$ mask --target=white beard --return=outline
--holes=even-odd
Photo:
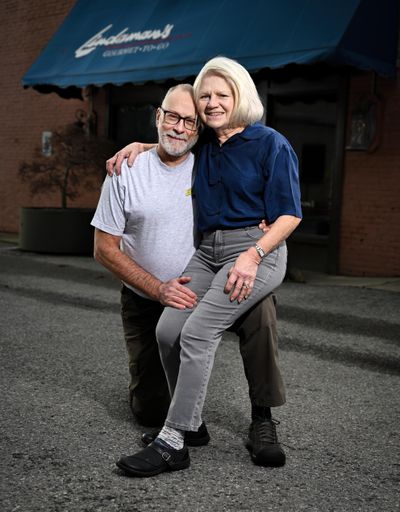
[[[158,129],[159,143],[168,155],[175,157],[179,157],[182,156],[188,152],[195,144],[197,142],[198,136],[191,137],[189,140],[185,135],[178,136],[174,131],[164,131],[160,126]],[[171,140],[167,135],[173,136],[175,139],[180,137],[179,141],[175,140]]]

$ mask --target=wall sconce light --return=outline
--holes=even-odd
[[[42,154],[45,156],[51,156],[52,152],[52,145],[51,140],[52,136],[52,132],[48,131],[43,131],[42,134]]]
[[[380,99],[376,95],[372,95],[360,100],[357,106],[351,113],[349,142],[345,149],[350,150],[373,152],[379,146],[382,122],[382,104]]]

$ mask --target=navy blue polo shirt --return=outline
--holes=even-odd
[[[199,148],[194,190],[197,206],[197,217],[198,229],[202,232],[219,229],[231,229],[256,225],[264,218],[271,224],[281,215],[291,215],[301,218],[300,190],[297,158],[288,141],[277,131],[260,123],[256,123],[246,127],[242,132],[234,135],[220,145],[214,131]]]

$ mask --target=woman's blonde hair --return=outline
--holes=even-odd
[[[200,94],[200,90],[203,79],[207,76],[214,75],[224,78],[232,88],[235,102],[233,111],[230,120],[231,127],[246,126],[255,122],[261,119],[264,113],[264,109],[255,85],[248,71],[240,64],[236,61],[228,58],[219,56],[208,61],[202,68],[197,76],[193,85],[195,101],[198,102]]]

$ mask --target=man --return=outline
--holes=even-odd
[[[183,84],[170,89],[156,115],[159,140],[156,147],[137,156],[133,169],[125,168],[120,175],[106,178],[97,210],[92,223],[95,228],[95,258],[123,282],[121,297],[123,326],[129,359],[131,408],[138,422],[148,426],[162,425],[167,412],[170,398],[155,339],[155,327],[165,305],[180,308],[191,308],[196,306],[196,295],[186,285],[190,278],[179,277],[195,250],[195,230],[191,191],[194,157],[190,150],[198,140],[198,123],[191,85]],[[275,422],[271,418],[270,407],[284,404],[285,399],[284,390],[277,360],[276,323],[274,302],[272,295],[244,315],[232,329],[238,334],[252,405],[252,420],[248,445],[254,463],[266,466],[285,464],[285,455],[276,438]],[[205,445],[210,439],[204,423],[198,431],[186,433],[187,445]],[[152,440],[152,435],[145,434],[142,439],[147,443]]]

